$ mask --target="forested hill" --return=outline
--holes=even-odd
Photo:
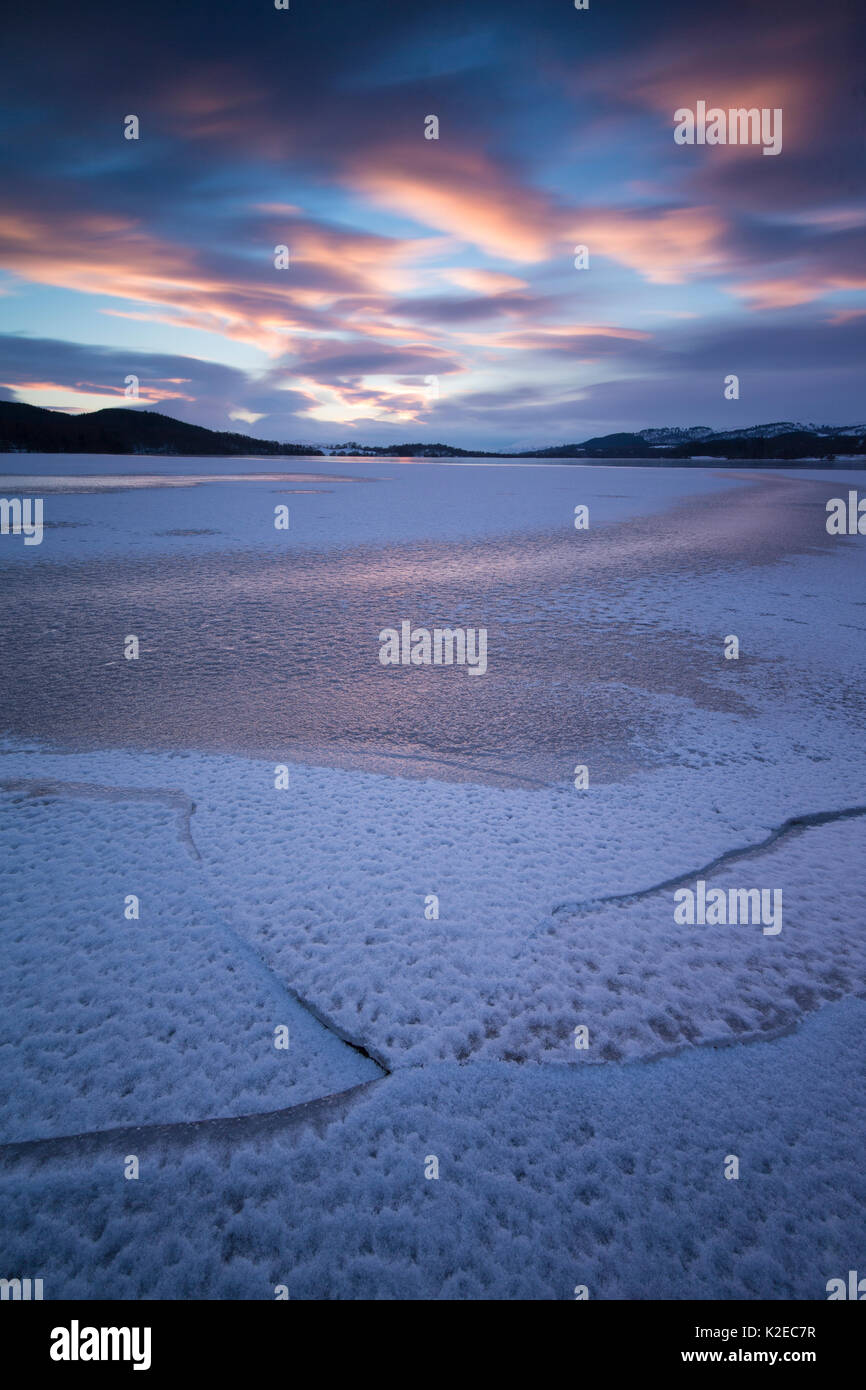
[[[258,455],[321,455],[322,451],[312,447],[259,439],[238,433],[214,431],[174,419],[161,413],[133,408],[108,408],[89,413],[74,415],[20,403],[0,402],[0,451],[57,452],[130,455],[229,456]]]

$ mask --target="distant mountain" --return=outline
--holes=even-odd
[[[714,431],[706,427],[649,429],[634,433],[618,433],[589,439],[580,444],[571,444],[530,451],[519,456],[557,458],[603,458],[610,457],[667,460],[702,458],[773,460],[780,461],[804,459],[831,460],[838,455],[866,455],[866,425],[837,427],[779,422],[727,431]]]
[[[808,433],[821,437],[834,437],[842,435],[866,435],[866,425],[833,426],[787,421],[725,431],[710,431],[710,436],[714,439],[759,437],[768,438],[800,433]]]
[[[777,432],[764,434],[758,432],[728,433],[703,439],[698,446],[701,455],[733,460],[750,459],[782,461],[789,460],[832,460],[838,455],[866,455],[866,427],[837,432],[819,432],[794,426],[788,429],[779,428]],[[694,452],[693,446],[683,445],[665,452],[672,458],[690,457]]]
[[[674,446],[686,442],[696,442],[714,434],[710,427],[697,427],[685,428],[656,428],[646,429],[638,432],[639,437],[651,446]]]
[[[620,458],[650,459],[656,462],[713,458],[778,460],[831,460],[837,455],[866,455],[866,425],[842,426],[822,426],[789,422],[775,423],[719,432],[703,426],[650,428],[634,433],[617,433],[588,439],[581,443],[572,443],[520,451],[495,451],[469,450],[441,443],[405,443],[385,446],[363,445],[355,441],[325,446],[330,456],[477,457],[539,458],[561,459]]]
[[[458,458],[643,459],[661,464],[668,461],[761,460],[780,462],[802,460],[832,461],[838,456],[866,456],[866,425],[833,426],[780,422],[717,432],[705,426],[650,428],[634,433],[616,433],[573,443],[516,452],[470,450],[442,443],[419,442],[374,446],[353,441],[321,447],[281,443],[228,432],[218,432],[182,422],[157,412],[134,409],[106,409],[74,416],[25,404],[0,402],[0,452],[45,452],[187,456],[333,456]]]
[[[321,455],[321,449],[253,438],[239,433],[219,432],[183,422],[160,413],[132,408],[110,408],[73,416],[60,412],[20,403],[0,402],[0,452],[86,453],[136,455],[223,456],[261,455],[276,456]]]

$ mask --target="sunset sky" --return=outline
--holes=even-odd
[[[783,419],[862,423],[866,290],[863,30],[853,2],[702,5],[595,0],[582,12],[569,0],[295,0],[283,11],[268,0],[62,5],[51,1],[14,12],[4,21],[2,180],[0,211],[0,398],[77,411],[125,404],[124,378],[140,378],[140,405],[209,427],[302,442],[442,440],[472,448],[530,447],[661,424],[733,427]],[[673,112],[702,100],[710,106],[783,109],[783,152],[766,158],[759,146],[677,146]],[[724,400],[724,377],[739,375],[740,400]],[[140,139],[124,139],[126,115],[139,116]],[[575,245],[589,247],[589,269],[574,269]],[[275,246],[289,246],[290,268],[275,269]],[[439,117],[439,140],[424,139],[426,116]]]

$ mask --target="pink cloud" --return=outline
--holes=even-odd
[[[730,287],[732,293],[750,302],[750,307],[757,309],[776,309],[793,307],[814,301],[829,293],[841,291],[866,291],[866,276],[826,275],[805,270],[800,273],[774,279],[757,280]],[[834,322],[844,321],[837,318]]]
[[[574,219],[576,244],[587,244],[590,253],[615,260],[636,271],[651,283],[673,284],[726,270],[732,263],[727,221],[721,214],[708,207],[632,212],[617,210],[591,210]]]
[[[559,216],[553,203],[544,195],[524,187],[518,190],[512,180],[482,155],[469,150],[440,150],[435,142],[418,141],[419,148],[402,147],[372,152],[346,172],[345,181],[349,186],[383,206],[478,247],[493,256],[516,262],[537,262],[546,258],[559,233]]]
[[[456,267],[443,272],[447,279],[461,287],[485,295],[495,295],[518,289],[527,288],[527,281],[506,273],[477,268],[466,268]]]

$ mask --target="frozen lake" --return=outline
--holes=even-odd
[[[42,488],[47,529],[38,548],[3,538],[4,606],[0,659],[17,678],[4,687],[0,724],[7,732],[85,747],[217,750],[454,778],[550,783],[567,779],[575,762],[591,763],[600,779],[677,756],[676,712],[687,704],[706,713],[742,713],[774,692],[782,701],[806,659],[813,679],[827,679],[834,704],[864,655],[862,613],[856,590],[862,552],[855,542],[826,535],[824,502],[858,475],[584,466],[312,460],[282,477],[256,460],[126,460],[57,455],[28,458],[30,493]],[[416,626],[486,628],[489,654],[484,678],[468,680],[466,669],[383,668],[378,661],[380,631],[404,620]],[[735,668],[723,657],[723,637],[742,628],[743,657]],[[139,636],[140,661],[123,660],[125,635]],[[289,506],[288,530],[274,528],[274,508]],[[589,507],[589,529],[573,527],[577,505]],[[24,482],[0,478],[9,496]]]
[[[859,473],[331,460],[169,460],[28,456],[29,478],[0,478],[0,495],[45,498],[43,544],[2,536],[0,839],[5,851],[0,1005],[0,1214],[14,1267],[45,1270],[47,1296],[269,1298],[286,1281],[293,1297],[570,1298],[577,1283],[599,1298],[824,1298],[825,1281],[857,1266],[866,1233],[862,1167],[864,939],[859,879],[866,843],[866,539],[827,535],[825,502],[858,486]],[[379,633],[405,620],[419,628],[486,628],[487,668],[381,665]],[[676,922],[671,884],[704,882],[726,894],[761,886],[785,899],[782,930]],[[118,1208],[116,1166],[132,1125],[149,1174],[148,1201]],[[741,1158],[740,1182],[724,1182],[721,1164],[731,1151]],[[289,506],[289,529],[274,529],[274,507]],[[441,1164],[438,1183],[424,1179],[430,1154]],[[139,637],[138,660],[123,657],[129,635]]]

